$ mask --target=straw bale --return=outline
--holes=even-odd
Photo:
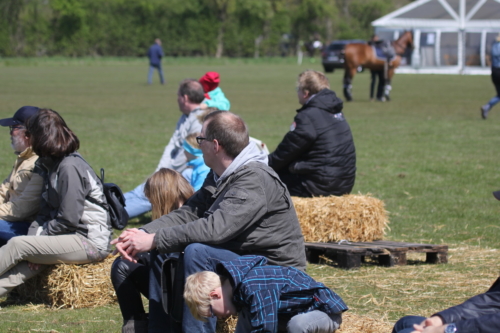
[[[386,333],[392,331],[392,324],[386,321],[378,320],[365,316],[360,316],[348,311],[342,314],[342,324],[340,328],[336,333]],[[237,317],[233,316],[225,320],[219,320],[217,323],[217,328],[216,333],[233,333],[236,327]]]
[[[54,308],[92,308],[106,305],[117,301],[116,295],[110,279],[110,272],[111,266],[116,257],[112,256],[108,256],[104,261],[82,265],[65,264],[51,265],[44,271],[16,288],[14,293],[20,300],[30,302],[34,301],[48,304]]]
[[[293,197],[292,198],[302,230],[306,242],[337,242],[342,240],[346,240],[354,242],[368,242],[383,239],[384,234],[389,222],[388,215],[383,201],[373,197],[369,194],[365,195],[357,194],[359,195],[346,195],[339,197],[335,196],[307,198]]]

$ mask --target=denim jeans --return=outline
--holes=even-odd
[[[427,317],[415,316],[405,316],[397,321],[393,329],[392,333],[410,333],[414,331],[413,325],[416,324],[421,324],[426,318]]]
[[[0,246],[5,245],[9,239],[16,236],[27,235],[28,229],[32,222],[25,222],[21,221],[17,222],[11,222],[3,220],[0,220]]]
[[[206,245],[197,243],[189,244],[185,249],[183,258],[185,277],[200,271],[215,271],[216,265],[222,261],[228,261],[239,257],[239,255],[231,251],[219,247]],[[150,281],[150,287],[149,291],[150,301],[149,332],[155,332],[155,328],[158,328],[158,332],[172,332],[165,329],[168,316],[164,313],[161,301],[162,297],[161,280],[161,255],[154,257],[156,251],[152,251]],[[215,333],[216,323],[216,318],[212,318],[206,322],[198,321],[192,316],[188,307],[184,304],[182,328],[184,333],[185,332]],[[164,315],[161,315],[162,311]]]
[[[164,78],[161,63],[157,65],[152,65],[150,64],[148,76],[148,84],[152,84],[152,80],[153,74],[155,69],[158,70],[159,75],[161,84],[164,84]]]
[[[144,194],[144,189],[145,183],[141,184],[131,191],[124,193],[125,200],[125,204],[126,204],[125,208],[130,218],[132,218],[145,213],[151,210],[152,208],[151,204]]]

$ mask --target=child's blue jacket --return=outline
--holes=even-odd
[[[252,332],[277,332],[278,322],[278,316],[283,315],[288,317],[298,314],[315,310],[319,310],[329,314],[337,314],[349,309],[340,297],[322,283],[316,281],[308,275],[294,267],[266,266],[267,260],[264,256],[243,256],[237,259],[219,263],[217,273],[231,277],[233,288],[233,302],[238,309],[247,308],[251,314]]]

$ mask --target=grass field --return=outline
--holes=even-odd
[[[328,265],[310,265],[309,272],[339,292],[354,312],[392,321],[405,314],[430,314],[485,289],[498,273],[495,250],[500,248],[499,203],[490,193],[500,188],[498,153],[500,145],[500,108],[493,110],[488,120],[481,120],[478,110],[495,92],[488,76],[398,75],[393,80],[392,102],[371,104],[368,97],[369,73],[362,73],[354,78],[354,102],[345,104],[344,111],[352,129],[357,151],[357,178],[353,193],[370,193],[384,201],[390,214],[390,227],[386,239],[417,242],[447,243],[454,251],[448,265],[410,265],[406,267],[384,268],[367,265],[356,271],[343,271]],[[177,83],[187,77],[198,78],[207,71],[218,71],[221,75],[221,86],[232,105],[231,111],[241,115],[249,124],[251,135],[264,141],[272,151],[289,128],[298,105],[295,89],[296,74],[307,68],[321,70],[320,62],[297,65],[292,60],[245,61],[239,60],[167,59],[164,69],[168,84],[161,87],[156,76],[154,86],[146,85],[147,63],[140,59],[115,59],[93,60],[58,59],[54,60],[0,60],[0,118],[10,117],[21,105],[34,105],[52,108],[60,112],[82,142],[80,151],[96,170],[102,167],[106,169],[106,180],[119,184],[123,190],[129,190],[144,180],[155,168],[179,116],[176,100]],[[117,306],[79,310],[50,310],[38,305],[0,305],[1,332],[106,332],[119,330],[121,320]],[[8,175],[14,159],[10,146],[8,129],[4,127],[4,140],[0,140],[0,175]],[[341,71],[328,75],[333,89],[342,96]],[[473,277],[482,279],[477,285],[463,282]],[[135,225],[147,222],[148,216],[133,220]],[[458,287],[445,291],[450,282]]]

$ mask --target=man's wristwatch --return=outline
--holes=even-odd
[[[448,324],[444,331],[444,333],[458,333],[457,330],[456,325],[453,323],[449,323],[451,324]]]

